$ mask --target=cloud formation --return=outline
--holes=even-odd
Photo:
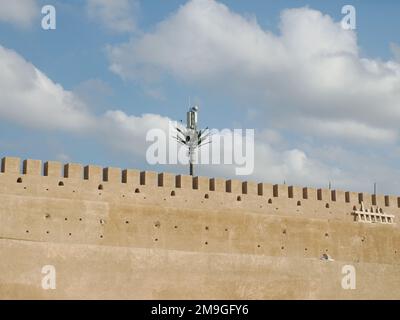
[[[390,46],[390,48],[396,61],[399,63],[400,63],[400,47],[399,45],[395,43],[391,43]]]
[[[36,1],[37,0],[20,0],[16,1],[4,0],[0,0],[0,22],[10,23],[20,28],[24,28],[29,26],[33,23],[35,18],[39,16],[40,10]]]
[[[136,157],[145,163],[145,153],[149,144],[146,140],[146,135],[151,129],[158,128],[168,133],[169,123],[172,119],[154,114],[128,115],[124,112],[119,110],[108,110],[102,114],[98,115],[78,96],[55,83],[42,72],[14,51],[0,46],[0,67],[3,71],[0,75],[0,86],[5,89],[0,92],[0,116],[5,120],[24,127],[56,132],[65,132],[92,137],[112,150],[124,153],[128,157]],[[290,177],[295,181],[301,178],[303,183],[317,181],[307,178],[307,173],[316,172],[315,160],[309,159],[303,151],[296,149],[278,150],[272,145],[280,139],[278,134],[268,129],[260,137],[266,138],[256,140],[256,170],[253,176],[255,180],[265,179],[276,180]],[[205,174],[214,174],[218,176],[234,176],[235,167],[227,165],[216,166],[206,165],[202,169]],[[323,168],[317,178],[327,175],[321,173],[328,168]],[[264,170],[267,166],[268,170]]]
[[[284,10],[281,16],[280,33],[276,34],[262,29],[256,21],[232,12],[227,6],[211,0],[192,0],[156,26],[151,32],[136,35],[127,43],[109,47],[110,69],[125,79],[134,79],[156,88],[162,87],[164,77],[172,77],[201,88],[209,88],[235,95],[238,101],[242,98],[255,102],[255,120],[270,128],[256,133],[255,157],[256,161],[254,175],[248,179],[262,181],[326,187],[331,180],[334,187],[364,191],[369,189],[375,179],[388,190],[395,191],[400,187],[393,177],[399,174],[389,150],[395,150],[399,156],[398,135],[400,74],[398,62],[362,58],[359,53],[356,35],[351,31],[341,29],[340,24],[320,12],[306,8]],[[12,123],[41,130],[59,131],[90,136],[111,150],[118,150],[126,156],[140,158],[139,168],[145,163],[144,156],[147,145],[145,139],[147,131],[154,128],[166,128],[169,118],[154,114],[131,115],[119,110],[96,111],[83,96],[88,88],[106,89],[100,81],[87,82],[80,94],[66,90],[14,51],[0,46],[0,88],[0,116]],[[326,142],[328,138],[353,143],[384,145],[383,152],[370,151],[369,146],[365,152]],[[232,177],[234,169],[229,166],[206,166],[199,169],[201,174]],[[300,143],[293,147],[279,131],[289,127],[299,138]],[[118,29],[125,33],[132,25]],[[112,5],[111,2],[96,2],[100,5]],[[114,20],[102,17],[101,22]],[[320,141],[308,140],[310,136]],[[386,149],[387,144],[396,146]],[[304,135],[297,135],[298,130]]]
[[[72,92],[64,89],[60,84],[56,84],[43,73],[13,50],[5,48],[0,45],[0,88],[0,115],[2,119],[25,127],[43,130],[67,132],[81,134],[92,134],[108,140],[111,145],[113,140],[120,141],[121,145],[125,145],[125,151],[134,150],[134,153],[141,154],[144,149],[146,131],[154,127],[164,127],[168,120],[157,115],[147,114],[140,116],[128,116],[121,111],[108,110],[105,114],[96,115],[90,107],[78,96]],[[141,146],[140,150],[133,146]]]
[[[306,128],[301,122],[295,121],[300,116],[308,121],[307,132],[314,134],[328,134],[357,142],[364,139],[373,143],[394,143],[398,137],[398,123],[400,119],[400,66],[398,62],[367,59],[360,56],[355,32],[345,30],[329,16],[308,8],[287,9],[281,13],[280,34],[275,34],[261,28],[254,19],[250,19],[233,12],[225,5],[212,0],[193,0],[180,7],[178,11],[158,24],[154,30],[132,39],[128,42],[108,48],[111,70],[125,79],[133,79],[148,83],[160,83],[164,77],[171,76],[194,85],[229,93],[253,102],[259,106],[259,111],[270,126],[277,122],[282,127],[290,124],[292,129],[302,131]]]
[[[44,74],[30,63],[23,59],[20,55],[13,51],[0,46],[0,80],[0,114],[2,118],[24,126],[37,128],[69,130],[81,130],[85,128],[89,128],[94,125],[93,120],[86,111],[85,105],[70,92],[63,89],[62,86],[53,82]]]
[[[87,0],[87,11],[88,15],[93,21],[97,21],[101,23],[106,29],[111,31],[121,33],[128,32],[132,32],[136,30],[136,22],[137,14],[139,7],[139,3],[134,0],[133,1],[127,0]]]

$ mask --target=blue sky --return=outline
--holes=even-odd
[[[241,1],[218,1],[204,0],[182,1],[90,0],[56,1],[26,0],[10,5],[11,1],[0,0],[0,45],[3,49],[0,62],[15,78],[0,77],[0,84],[5,91],[0,94],[0,148],[2,154],[27,158],[46,159],[185,173],[187,167],[149,166],[144,157],[146,130],[168,119],[184,119],[189,99],[200,104],[201,125],[216,128],[256,128],[256,171],[250,180],[326,187],[329,181],[338,188],[372,192],[373,182],[378,182],[378,192],[398,194],[399,157],[398,130],[396,126],[400,111],[400,46],[399,24],[400,3],[396,1]],[[57,29],[46,31],[41,28],[41,6],[53,4],[57,14]],[[347,3],[356,8],[356,30],[341,30],[339,25],[342,18],[341,9]],[[221,167],[202,167],[199,174],[231,177],[233,172]],[[38,85],[36,76],[29,80],[29,68],[37,68],[50,84]],[[33,97],[25,91],[24,81],[36,87]]]

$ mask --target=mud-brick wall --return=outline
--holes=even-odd
[[[400,262],[400,239],[398,224],[367,224],[356,221],[352,212],[360,209],[360,204],[395,215],[395,223],[399,215],[398,197],[341,191],[201,177],[193,177],[128,169],[104,168],[98,166],[30,160],[21,161],[17,158],[3,158],[0,177],[0,259],[7,262],[0,266],[0,297],[30,295],[64,297],[202,298],[331,297],[338,295],[342,297],[382,297],[389,293],[398,295],[398,273]],[[358,293],[345,293],[340,287],[338,271],[343,264],[352,264],[358,267],[365,281]],[[55,264],[61,269],[60,290],[55,293],[43,293],[37,281],[37,272],[43,264]],[[335,261],[320,260],[325,253]],[[376,288],[371,282],[382,281]]]

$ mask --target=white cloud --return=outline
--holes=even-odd
[[[109,103],[108,98],[112,97],[114,94],[113,88],[106,82],[98,78],[94,78],[83,81],[73,88],[72,93],[86,104],[91,111],[98,114],[108,109],[109,107],[108,103]]]
[[[137,15],[139,7],[139,3],[135,0],[87,0],[87,11],[90,18],[94,21],[99,21],[106,28],[111,31],[116,32],[132,32],[136,30],[136,23]]]
[[[284,148],[274,147],[263,141],[258,140],[256,143],[256,151],[255,156],[256,162],[255,167],[256,169],[252,177],[261,181],[267,181],[277,183],[283,183],[283,181],[289,184],[301,185],[318,186],[325,185],[328,180],[334,178],[340,183],[344,183],[344,177],[338,174],[339,170],[333,166],[328,166],[319,161],[315,158],[310,158],[304,151],[297,148],[288,149]],[[354,186],[353,182],[349,185]]]
[[[119,110],[109,110],[101,115],[97,115],[77,96],[55,83],[39,70],[15,52],[0,46],[0,67],[3,71],[0,75],[0,86],[5,89],[0,92],[0,117],[12,123],[41,130],[50,130],[54,132],[68,132],[92,138],[111,149],[123,153],[128,158],[133,157],[141,159],[142,163],[146,162],[144,157],[147,148],[146,135],[149,130],[158,128],[168,132],[169,118],[154,114],[144,114],[139,116],[129,115]],[[283,139],[278,133],[272,130],[264,130],[256,142],[256,170],[253,176],[255,180],[267,180],[281,181],[286,177],[291,177],[292,181],[301,181],[305,183],[314,183],[327,174],[323,173],[326,168],[321,169],[321,173],[316,176],[312,176],[318,166],[313,164],[317,162],[308,158],[304,151],[296,149],[280,150],[271,146],[276,145]],[[234,175],[234,168],[230,166],[204,166],[203,170],[206,174],[227,175]],[[64,151],[55,156],[60,159],[70,160]],[[93,81],[97,85],[99,81]]]
[[[36,0],[0,0],[0,22],[10,23],[18,27],[23,28],[29,26],[33,23],[35,18],[39,16],[40,10],[37,4]]]
[[[393,128],[388,129],[370,126],[356,121],[346,119],[342,120],[314,119],[310,117],[305,119],[300,118],[296,120],[300,122],[304,132],[312,134],[317,131],[323,138],[337,139],[341,139],[345,140],[351,137],[352,141],[356,141],[360,144],[370,144],[372,141],[380,144],[393,144],[397,142],[398,136],[398,132]]]
[[[232,12],[225,6],[209,0],[195,0],[181,7],[179,11],[158,25],[153,32],[139,36],[128,43],[110,48],[111,68],[123,77],[139,79],[149,84],[160,79],[166,74],[203,87],[226,90],[276,108],[265,121],[271,128],[256,135],[256,162],[254,175],[249,180],[305,185],[324,186],[331,180],[335,187],[364,191],[378,177],[387,190],[397,191],[394,177],[400,172],[393,166],[387,165],[388,152],[373,154],[358,154],[358,150],[334,149],[322,145],[305,144],[292,147],[272,124],[277,124],[277,129],[287,126],[309,133],[371,141],[397,143],[398,102],[399,66],[396,62],[362,59],[359,55],[354,33],[343,30],[327,16],[309,9],[286,10],[282,15],[281,34],[276,35],[261,29],[254,20],[249,20]],[[154,128],[166,128],[169,119],[155,114],[129,115],[119,110],[110,110],[98,116],[78,95],[66,90],[13,51],[0,47],[0,88],[0,116],[8,121],[25,126],[56,131],[61,130],[92,137],[112,150],[118,150],[128,157],[139,157],[144,165],[145,136],[148,130]],[[198,170],[206,175],[233,176],[232,166],[206,166]],[[265,111],[258,108],[256,118]]]
[[[100,122],[101,126],[100,132],[102,132],[109,145],[116,149],[121,151],[128,155],[135,155],[140,156],[144,161],[146,149],[148,145],[146,141],[146,135],[149,130],[156,128],[160,129],[167,133],[168,131],[169,118],[154,114],[144,114],[140,116],[128,115],[122,111],[118,110],[110,110],[104,114]]]
[[[390,48],[396,61],[400,63],[400,47],[399,45],[395,43],[391,43],[390,46]]]
[[[106,144],[110,147],[122,150],[127,154],[143,155],[145,148],[145,138],[147,131],[153,128],[166,128],[169,119],[153,114],[145,114],[141,116],[129,116],[118,110],[109,110],[102,114],[98,115],[78,96],[72,92],[66,90],[60,85],[55,83],[43,73],[13,50],[5,48],[0,45],[0,88],[0,115],[2,119],[21,126],[34,129],[67,132],[91,136]],[[83,84],[85,86],[109,89],[103,82],[96,80],[91,80]]]
[[[124,78],[140,80],[148,84],[154,82],[158,85],[164,76],[172,76],[192,84],[249,99],[262,106],[269,124],[278,124],[283,127],[289,123],[294,125],[292,129],[303,130],[304,126],[294,121],[300,116],[321,121],[314,129],[313,134],[329,131],[331,135],[346,136],[350,140],[356,137],[355,142],[365,139],[371,142],[392,142],[397,139],[400,116],[400,65],[394,61],[382,61],[360,57],[355,32],[341,28],[340,23],[318,11],[306,8],[284,10],[281,15],[280,34],[274,34],[261,28],[254,19],[249,19],[233,12],[226,6],[212,0],[192,0],[156,26],[154,30],[122,44],[108,47],[111,70]],[[335,119],[328,129],[323,126]],[[338,124],[347,129],[340,131]],[[272,110],[275,117],[269,117]],[[349,123],[354,129],[349,131]]]
[[[0,86],[2,89],[0,92],[0,114],[2,118],[26,126],[47,129],[78,130],[84,130],[94,125],[93,120],[87,112],[85,105],[70,92],[66,91],[59,85],[54,83],[45,75],[15,52],[0,46]]]

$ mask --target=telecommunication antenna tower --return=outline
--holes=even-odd
[[[178,142],[186,147],[188,151],[189,165],[189,173],[192,177],[194,174],[194,164],[196,155],[196,151],[202,146],[211,142],[210,135],[208,128],[201,130],[198,127],[198,106],[192,106],[187,113],[187,123],[186,128],[182,127],[181,128],[177,127],[177,136],[176,138]]]

